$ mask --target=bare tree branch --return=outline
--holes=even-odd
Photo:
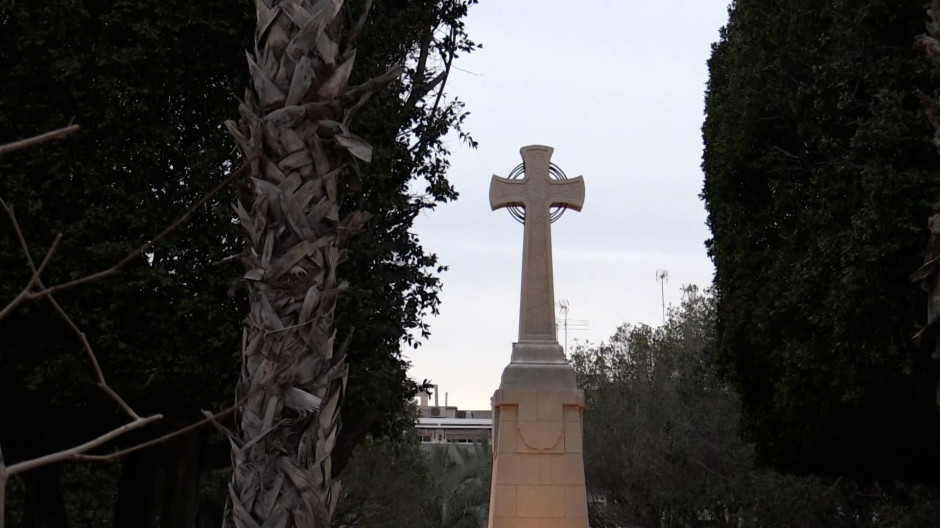
[[[94,368],[98,382],[98,386],[127,413],[132,420],[139,420],[140,416],[108,385],[92,348],[84,332],[79,328],[50,293],[48,300],[56,312],[79,338],[88,357]],[[48,263],[52,253],[61,238],[61,234],[57,236],[56,240],[39,268],[36,267],[27,243],[12,208],[4,202],[0,201],[11,220],[13,228],[20,243],[29,267],[33,274],[28,287],[38,285],[41,289],[45,288],[40,276],[43,269]],[[8,310],[4,308],[4,313]],[[20,299],[21,295],[16,298]]]
[[[352,49],[354,46],[356,41],[364,26],[373,3],[373,0],[366,0],[361,13],[346,42],[345,49]]]
[[[25,300],[47,298],[55,311],[79,338],[89,360],[93,365],[99,388],[120,406],[131,419],[128,423],[113,429],[81,445],[7,466],[0,450],[0,528],[4,526],[6,484],[10,476],[50,464],[71,460],[104,461],[116,460],[122,456],[163,442],[231,414],[235,410],[234,406],[191,425],[150,441],[107,455],[86,455],[87,452],[103,445],[131,431],[138,429],[163,418],[162,413],[142,418],[109,386],[86,335],[69,316],[53,296],[55,292],[116,274],[128,263],[147,252],[158,242],[187,222],[197,210],[244,172],[253,160],[248,160],[187,210],[182,216],[148,242],[129,254],[109,269],[72,281],[48,288],[44,286],[41,276],[54,255],[63,235],[58,234],[37,268],[12,206],[0,199],[0,204],[10,219],[14,230],[32,274],[31,278],[21,293],[0,311],[0,320]],[[78,125],[62,129],[14,143],[0,146],[0,154],[10,152],[66,136],[78,130]],[[31,291],[37,286],[39,291]]]
[[[129,454],[149,448],[166,442],[172,439],[200,428],[210,423],[218,425],[217,421],[225,418],[234,413],[238,406],[245,399],[243,398],[234,405],[220,412],[210,415],[203,419],[190,425],[159,437],[107,455],[90,455],[80,454],[73,458],[77,461],[100,462],[110,462],[115,461]]]
[[[126,256],[119,262],[107,270],[93,274],[71,282],[49,288],[45,287],[40,276],[50,261],[61,238],[61,233],[57,236],[40,266],[36,267],[24,235],[16,217],[13,208],[0,199],[0,204],[8,215],[32,273],[32,277],[24,290],[0,312],[0,320],[24,300],[47,298],[54,309],[81,341],[86,354],[94,369],[98,387],[122,408],[127,415],[135,422],[142,419],[125,400],[109,386],[92,347],[84,333],[53,297],[54,293],[76,285],[89,282],[118,273],[122,267],[150,249],[157,243],[189,220],[195,212],[199,208],[245,171],[252,160],[248,160],[236,171],[231,174],[194,204],[178,219],[151,240]],[[63,136],[70,132],[56,131],[60,134],[49,133],[37,137],[49,139]],[[36,138],[30,138],[29,143],[38,144]],[[35,292],[30,291],[34,285],[41,289]]]
[[[446,55],[442,54],[445,64],[445,70],[441,73],[443,77],[441,81],[441,85],[439,89],[431,112],[431,116],[435,115],[443,95],[446,83],[446,79],[448,78],[454,58],[456,54],[455,42],[457,29],[456,27],[451,27],[451,39],[453,48],[450,49]]]
[[[6,154],[36,145],[54,140],[63,138],[81,129],[78,125],[71,125],[66,127],[52,131],[36,136],[22,140],[0,145],[0,155]]]
[[[237,260],[242,258],[243,254],[237,254],[233,255],[229,255],[211,263],[213,266],[217,266],[229,263],[229,262]]]
[[[709,467],[704,463],[697,459],[693,459],[694,462],[710,473],[724,480],[728,481],[732,480],[730,478],[716,471]]]
[[[50,295],[48,299],[54,309],[70,328],[78,337],[82,344],[88,358],[92,364],[98,381],[97,386],[119,405],[132,420],[139,420],[140,416],[107,384],[105,377],[94,352],[85,334],[66,313],[54,298]]]
[[[140,428],[163,418],[162,413],[150,416],[136,419],[112,430],[100,436],[81,445],[37,458],[11,465],[6,468],[7,474],[11,476],[20,473],[43,466],[59,462],[78,459],[81,454],[100,446],[130,431]]]
[[[253,160],[249,159],[244,162],[240,168],[229,175],[213,189],[204,195],[173,223],[149,241],[129,253],[120,261],[109,268],[84,277],[29,293],[27,299],[34,300],[43,298],[76,286],[116,275],[129,263],[138,257],[142,256],[156,244],[172,232],[188,222],[196,211],[247,170]]]
[[[434,103],[429,114],[430,119],[434,119],[442,100],[446,85],[446,81],[449,75],[456,52],[456,48],[451,48],[445,56],[443,51],[440,52],[445,64],[445,67],[428,86],[428,90],[432,90],[434,86],[439,86]],[[426,137],[420,136],[412,148],[412,152],[418,152],[427,147],[428,141]],[[456,27],[451,27],[451,40],[453,41],[456,37]]]
[[[100,446],[128,432],[140,428],[163,418],[161,413],[143,418],[138,418],[132,421],[101,435],[94,439],[81,445],[8,466],[4,464],[2,453],[0,451],[0,528],[4,528],[5,492],[6,482],[10,476],[51,464],[71,460],[77,460],[78,456],[85,452]]]
[[[34,270],[31,278],[20,294],[6,305],[0,313],[0,321],[4,318],[22,302],[27,298],[30,291],[39,280],[40,276],[50,261],[62,237],[61,233],[56,236],[52,245],[51,245],[38,269]],[[20,228],[13,209],[0,198],[0,204],[7,214],[10,219],[17,237],[27,258],[31,262],[31,256]]]
[[[427,27],[421,46],[416,64],[415,71],[412,78],[412,91],[406,103],[406,107],[413,108],[430,90],[424,86],[427,74],[427,61],[433,40],[433,27]]]
[[[421,85],[420,90],[416,87],[411,94],[416,98],[413,101],[410,97],[406,104],[411,107],[413,107],[429,93],[436,88],[447,78],[447,71],[442,71],[429,81]]]

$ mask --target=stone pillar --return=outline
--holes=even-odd
[[[500,389],[493,395],[493,438],[494,458],[488,528],[588,528],[587,502],[582,453],[582,418],[584,403],[583,391],[574,389]]]

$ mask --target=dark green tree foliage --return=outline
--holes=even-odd
[[[233,116],[247,77],[244,57],[254,26],[252,2],[116,2],[112,0],[55,0],[40,3],[0,0],[0,63],[7,65],[0,107],[0,143],[33,135],[76,121],[83,131],[67,140],[16,153],[0,159],[0,194],[16,211],[35,256],[41,256],[58,231],[65,237],[44,281],[52,285],[105,269],[168,225],[239,163],[221,123]],[[442,136],[459,130],[465,116],[461,102],[438,93],[444,86],[432,80],[449,63],[436,55],[436,48],[464,53],[476,48],[464,32],[463,19],[474,0],[377,1],[359,40],[354,84],[404,62],[410,73],[363,108],[355,131],[375,146],[374,163],[362,166],[364,192],[351,198],[375,215],[367,233],[357,239],[351,261],[344,265],[352,285],[337,313],[339,339],[355,328],[349,359],[351,366],[342,437],[333,471],[340,471],[356,442],[367,432],[394,432],[409,425],[404,403],[417,391],[400,351],[402,340],[415,345],[429,331],[421,317],[436,310],[440,266],[409,231],[416,214],[457,195],[446,179],[448,149]],[[62,293],[57,298],[87,334],[111,383],[138,411],[166,413],[165,424],[144,433],[154,434],[197,418],[201,409],[229,406],[238,363],[241,311],[238,290],[231,287],[242,271],[236,260],[220,261],[240,252],[230,206],[234,197],[226,191],[196,215],[188,225],[157,246],[149,261],[139,260],[117,276]],[[86,440],[123,421],[121,413],[97,388],[79,342],[45,304],[33,302],[0,322],[0,438],[8,463]],[[200,437],[195,443],[146,452],[125,462],[117,510],[148,516],[148,503],[162,496],[162,483],[133,474],[167,470],[167,478],[194,482],[207,464]],[[0,299],[13,299],[30,276],[9,221],[0,218]],[[52,490],[45,503],[56,500],[55,471],[38,488]],[[424,195],[411,196],[408,185],[414,179],[427,181]],[[353,22],[364,2],[349,1],[343,14]],[[427,67],[421,67],[421,49],[428,49]]]
[[[14,207],[35,257],[41,256],[58,231],[64,240],[44,279],[51,286],[107,268],[164,228],[221,179],[231,146],[219,124],[232,110],[231,96],[244,60],[238,53],[252,28],[249,10],[232,10],[230,2],[125,2],[64,0],[43,3],[0,1],[0,63],[4,64],[4,94],[0,101],[0,141],[8,141],[60,127],[74,119],[84,130],[67,140],[6,156],[0,161],[0,196]],[[157,247],[148,259],[130,264],[120,276],[66,291],[56,297],[88,336],[111,383],[139,412],[163,412],[166,421],[142,434],[155,435],[199,417],[199,408],[219,408],[230,397],[237,367],[240,313],[227,293],[236,268],[212,264],[239,250],[234,244],[228,193],[194,216],[193,221]],[[0,441],[11,462],[85,441],[126,420],[118,408],[100,392],[79,341],[45,303],[25,305],[0,323]],[[25,285],[30,274],[9,220],[0,218],[0,298],[4,303]],[[25,517],[36,524],[62,526],[54,470],[24,476],[37,507]],[[138,475],[132,485],[145,487],[153,482],[153,470]],[[175,473],[184,457],[171,455],[163,468]],[[219,22],[218,13],[228,13],[229,19]]]
[[[603,500],[590,502],[591,526],[695,526],[704,519],[726,519],[733,526],[742,507],[732,503],[740,490],[734,485],[738,472],[744,469],[747,453],[737,435],[738,398],[717,377],[714,362],[714,336],[715,304],[713,296],[688,286],[681,307],[670,309],[668,323],[655,329],[645,325],[622,325],[606,344],[577,346],[570,357],[581,389],[585,391],[584,436],[585,473],[589,496]]]
[[[436,312],[441,284],[437,274],[446,269],[433,254],[426,253],[410,229],[417,215],[458,196],[446,178],[450,150],[443,137],[451,131],[472,147],[476,143],[460,129],[466,115],[462,101],[442,94],[451,60],[478,47],[465,32],[464,19],[475,0],[388,0],[375,3],[361,37],[351,83],[363,82],[387,71],[396,64],[404,64],[408,71],[404,77],[372,98],[357,117],[357,134],[368,139],[375,149],[372,163],[363,165],[363,193],[349,197],[351,202],[374,215],[365,232],[353,239],[350,262],[342,264],[351,289],[339,298],[336,321],[340,336],[353,332],[348,357],[350,365],[349,387],[343,411],[343,438],[334,455],[334,471],[342,468],[356,442],[365,434],[395,434],[414,425],[403,406],[417,394],[420,386],[406,376],[408,364],[399,351],[402,344],[417,347],[430,330],[422,317]],[[358,3],[351,3],[347,16],[361,12]]]
[[[342,497],[332,521],[335,528],[378,528],[397,527],[424,528],[485,528],[487,523],[492,461],[492,450],[488,443],[469,445],[446,445],[421,446],[412,427],[410,432],[397,439],[366,437],[356,448],[343,475]]]
[[[755,467],[751,446],[741,441],[739,432],[740,397],[719,377],[715,354],[716,302],[710,293],[687,287],[681,306],[670,309],[667,323],[655,329],[642,325],[622,325],[606,344],[578,346],[571,356],[579,384],[587,394],[584,422],[585,477],[588,489],[591,527],[658,526],[663,528],[701,526],[717,528],[801,526],[914,528],[932,525],[940,500],[940,490],[926,486],[839,477],[797,476]]]
[[[486,528],[488,520],[493,456],[491,447],[488,442],[470,445],[436,445],[429,451],[427,464],[428,470],[422,505],[425,523],[428,528]]]
[[[925,20],[922,0],[825,1],[793,0],[776,1],[738,0],[730,8],[730,20],[713,49],[706,103],[703,195],[713,238],[707,244],[715,264],[718,301],[718,351],[723,369],[742,396],[744,430],[763,461],[788,471],[936,480],[940,426],[933,394],[938,369],[910,340],[925,318],[922,293],[910,285],[907,275],[921,264],[931,202],[940,196],[940,168],[917,92],[940,86],[936,70],[912,47],[913,37],[923,31]]]
[[[423,527],[422,497],[427,491],[427,456],[420,448],[412,428],[412,434],[407,438],[395,440],[367,437],[357,445],[347,467],[343,472],[342,495],[332,521],[332,526],[339,528],[380,528],[388,526]]]

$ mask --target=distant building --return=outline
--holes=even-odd
[[[446,397],[444,406],[438,405],[437,392],[435,390],[434,405],[429,404],[429,393],[423,393],[419,394],[419,415],[415,426],[423,448],[430,449],[435,445],[450,444],[469,444],[487,442],[491,440],[492,418],[492,410],[461,410],[454,406],[447,405]]]

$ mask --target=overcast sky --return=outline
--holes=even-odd
[[[430,320],[432,336],[418,349],[404,351],[413,364],[410,375],[419,380],[427,378],[440,386],[440,404],[448,392],[450,404],[467,409],[486,409],[517,339],[523,228],[505,210],[489,211],[488,194],[492,174],[506,176],[521,160],[519,148],[536,143],[555,148],[552,160],[570,177],[583,175],[587,192],[582,212],[568,211],[552,227],[556,301],[569,301],[568,349],[577,341],[605,342],[621,323],[661,324],[662,313],[656,270],[666,269],[665,304],[678,303],[682,284],[710,285],[714,271],[703,244],[709,236],[701,193],[701,130],[710,46],[727,20],[727,0],[597,0],[582,3],[540,0],[486,0],[471,8],[467,23],[470,36],[484,48],[458,60],[447,90],[465,100],[471,114],[465,127],[480,144],[474,151],[453,140],[449,177],[461,198],[419,218],[415,229],[423,245],[451,269],[443,274],[440,315]]]

